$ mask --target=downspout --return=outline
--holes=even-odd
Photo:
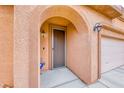
[[[102,28],[103,27],[101,23],[96,23],[93,29],[93,31],[99,33],[97,34],[98,42],[98,50],[97,48],[98,52],[98,79],[102,78],[101,77],[101,36],[100,32]]]
[[[98,40],[98,79],[102,78],[101,77],[101,32],[102,28],[112,31],[118,33],[124,34],[124,33],[123,29],[117,28],[119,27],[114,27],[111,25],[104,23],[96,23],[94,26],[93,31],[99,33],[97,34]]]

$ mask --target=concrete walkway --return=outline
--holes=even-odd
[[[94,83],[95,84],[87,85],[82,81],[68,69],[65,67],[57,69],[46,71],[48,72],[43,72],[41,76],[41,87],[44,88],[124,88],[124,66],[120,66],[122,67],[119,67],[115,69],[105,73],[103,73],[101,79]]]

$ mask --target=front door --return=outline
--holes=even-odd
[[[65,31],[63,30],[53,29],[53,68],[57,68],[60,67],[65,66]]]

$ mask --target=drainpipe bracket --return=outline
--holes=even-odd
[[[100,32],[102,28],[102,24],[100,23],[96,23],[94,27],[93,26],[93,31],[96,32]]]

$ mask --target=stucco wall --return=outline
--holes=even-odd
[[[92,56],[88,53],[91,53],[91,49],[90,42],[91,42],[90,37],[89,37],[91,33],[90,30],[90,24],[89,24],[87,15],[90,15],[86,12],[89,10],[87,10],[81,6],[16,6],[15,9],[15,24],[14,33],[15,31],[14,38],[15,39],[14,42],[15,46],[14,47],[14,65],[15,63],[14,70],[14,80],[15,86],[21,87],[21,86],[25,87],[29,87],[29,85],[36,86],[35,84],[38,84],[39,75],[38,68],[40,60],[40,47],[40,36],[40,28],[44,21],[51,17],[58,16],[66,18],[72,22],[75,25],[76,29],[82,33],[83,33],[82,36],[83,44],[85,44],[83,47],[85,51],[87,50],[86,54],[84,54],[86,59],[87,59],[87,63],[88,67],[86,68],[87,70],[88,71],[84,72],[86,76],[84,78],[85,81],[89,83],[96,80],[98,74],[96,70],[97,70],[97,62],[99,62],[95,60],[93,63],[91,58]],[[92,68],[92,65],[95,65],[96,68]],[[83,74],[78,74],[82,76],[85,75]],[[97,60],[96,54],[93,55],[96,57]],[[92,72],[92,77],[90,77],[90,76]],[[88,75],[88,79],[87,77]]]
[[[90,59],[86,58],[89,56],[88,50],[89,51],[86,46],[88,46],[86,42],[87,41],[85,37],[84,36],[88,37],[88,35],[84,32],[86,31],[77,31],[75,27],[71,24],[69,24],[67,28],[67,67],[75,73],[81,80],[85,80],[91,76],[88,74],[86,74],[91,72],[89,67],[90,65],[90,63],[88,63]],[[88,83],[87,81],[86,83]]]
[[[40,36],[36,33],[40,33],[37,31],[40,31],[40,26],[39,29],[37,23],[36,23],[39,19],[34,18],[34,20],[30,17],[33,17],[32,10],[37,6],[14,6],[14,87],[26,87],[39,87],[40,85],[40,65],[40,51],[37,50],[41,47],[40,46],[38,42],[40,42]]]
[[[124,33],[124,22],[123,22],[116,18],[117,19],[112,20],[113,24],[113,26],[117,27],[123,30]]]
[[[93,29],[94,25],[97,23],[102,23],[111,24],[112,22],[112,20],[96,11],[86,6],[82,6],[82,11],[81,9],[82,12],[86,17],[89,23],[90,27],[90,32],[89,33],[91,37],[89,37],[89,39],[91,43],[90,42],[91,50],[90,49],[91,53],[90,55],[91,57],[91,65],[90,63],[91,69],[91,78],[92,76],[91,80],[92,82],[96,81],[96,78],[97,80],[99,76],[100,78],[99,70],[100,70],[99,66],[99,62],[100,62],[98,58],[99,54],[97,53],[99,53],[98,48],[99,43],[98,42],[98,32],[94,32]]]
[[[87,71],[89,76],[89,78],[85,77],[89,83],[96,81],[98,77],[98,33],[93,31],[93,26],[94,28],[95,23],[100,22],[106,23],[108,24],[112,24],[112,20],[93,10],[85,6],[16,6],[15,9],[16,13],[15,14],[15,24],[14,33],[15,31],[14,38],[15,38],[14,45],[15,43],[14,50],[14,65],[15,63],[14,70],[14,74],[15,72],[14,79],[15,85],[19,87],[23,86],[24,87],[29,87],[29,85],[35,86],[36,87],[38,83],[39,80],[38,75],[39,75],[38,71],[40,59],[40,32],[40,28],[44,21],[51,17],[58,16],[64,17],[70,20],[75,26],[77,30],[80,30],[85,32],[84,38],[87,37],[86,44],[88,45],[84,46],[88,48],[87,50],[89,54],[87,54],[88,60],[88,67],[89,71]],[[82,30],[82,29],[87,26],[87,29]],[[29,83],[29,78],[30,80],[31,83]],[[87,22],[86,23],[86,24],[83,23]]]
[[[13,8],[14,10],[13,6],[0,6],[0,84],[4,85],[3,84],[13,85],[13,16],[14,12]]]
[[[30,65],[29,61],[30,63],[29,50],[30,49],[29,46],[30,48],[29,43],[29,27],[28,27],[30,22],[28,17],[29,17],[30,10],[29,12],[30,7],[29,9],[25,9],[27,8],[23,6],[18,6],[17,8],[15,5],[14,9],[15,7],[14,12],[14,87],[29,87],[29,63]]]
[[[50,38],[49,33],[50,35],[49,27],[49,23],[47,22],[43,24],[41,28],[41,33],[44,29],[45,33],[44,38],[41,34],[40,32],[40,62],[46,63],[45,64],[43,70],[47,70],[51,68],[48,67],[51,65],[49,61],[51,60],[49,59],[51,59],[49,55],[52,53],[48,50],[51,50],[49,49],[50,45],[49,38]],[[42,49],[45,48],[44,50]]]

